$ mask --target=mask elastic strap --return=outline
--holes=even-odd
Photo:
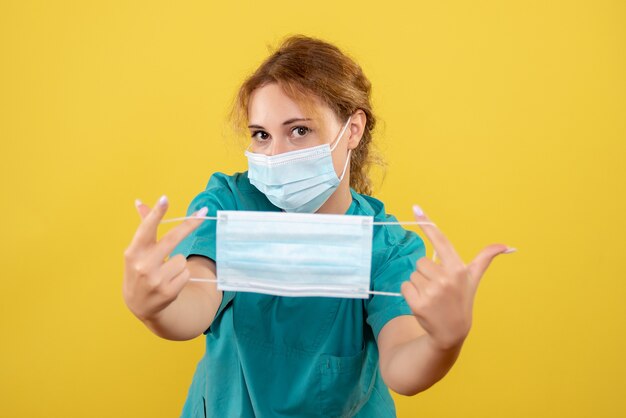
[[[340,183],[342,181],[346,171],[348,164],[350,161],[351,150],[349,148],[347,158],[341,175],[339,179]]]
[[[377,222],[372,222],[373,225],[431,225],[437,227],[435,223],[427,221],[379,221]],[[197,219],[218,220],[218,217],[214,216],[205,216],[201,217],[191,216],[186,216],[184,217],[172,218],[160,221],[159,223],[165,223],[185,220],[186,219]],[[432,260],[435,261],[438,255],[435,250],[433,254]],[[345,173],[345,167],[344,170]]]
[[[351,115],[346,122],[346,123],[342,129],[335,143],[331,148],[331,152],[334,151],[334,150],[343,136],[344,133],[351,119]]]
[[[393,292],[377,291],[371,291],[369,290],[364,292],[360,291],[354,291],[360,293],[364,293],[376,295],[392,296],[403,297],[402,293]],[[190,278],[189,281],[199,282],[218,283],[219,283],[219,279],[201,278]],[[250,283],[248,282],[243,282],[241,283],[234,283],[237,284],[244,284],[246,285]]]
[[[375,221],[371,223],[374,225],[431,225],[436,226],[436,224],[432,222],[426,221]],[[184,216],[186,217],[181,217],[165,219],[160,221],[159,223],[164,223],[180,221],[188,219],[199,219],[214,220],[218,220],[218,216],[205,216],[201,217],[193,216]]]

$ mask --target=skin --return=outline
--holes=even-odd
[[[440,264],[425,257],[420,258],[409,280],[402,284],[401,292],[414,314],[395,317],[384,326],[377,338],[382,376],[388,387],[400,394],[410,396],[425,390],[445,376],[455,362],[471,327],[473,304],[478,284],[494,257],[508,250],[505,244],[492,244],[486,247],[470,263],[465,264],[442,232],[435,225],[419,225],[439,256]],[[160,241],[156,242],[156,229],[167,210],[167,201],[150,208],[141,202],[136,205],[142,221],[125,253],[125,268],[123,294],[129,309],[157,335],[172,340],[185,340],[197,337],[211,324],[223,296],[214,283],[190,282],[189,277],[215,278],[215,262],[205,257],[192,255],[186,260],[181,254],[163,261],[179,242],[201,224],[202,219],[188,219],[167,233]],[[318,101],[321,120],[295,121],[285,124],[289,120],[306,118],[297,103],[290,99],[276,83],[270,83],[253,91],[248,109],[252,152],[274,155],[335,141],[345,121],[338,118],[329,107]],[[340,177],[349,150],[357,147],[365,129],[366,115],[362,110],[357,110],[332,154],[335,171]],[[338,187],[317,213],[345,214],[352,200],[349,188],[349,164],[346,173]],[[429,221],[428,217],[416,208],[416,221]]]
[[[178,243],[201,224],[204,219],[187,219],[164,235],[160,241],[156,242],[157,228],[168,208],[168,201],[164,200],[154,205],[152,209],[139,201],[135,203],[141,218],[141,222],[130,244],[124,252],[124,277],[122,289],[124,299],[130,311],[153,332],[160,337],[171,340],[189,340],[201,335],[211,323],[222,299],[222,292],[218,290],[215,283],[197,282],[190,282],[188,278],[195,277],[216,278],[215,265],[212,260],[201,256],[190,256],[187,260],[181,253],[164,261]]]
[[[299,121],[283,125],[287,121],[307,118],[300,109],[297,103],[290,99],[276,83],[271,83],[257,89],[252,93],[248,112],[250,121],[249,126],[251,137],[251,152],[273,155],[319,145],[326,143],[333,144],[346,121],[338,118],[330,108],[317,100],[317,107],[323,120]],[[358,110],[352,115],[350,123],[332,153],[333,164],[338,177],[341,175],[346,161],[348,149],[355,149],[358,145],[365,129],[366,115],[362,110]],[[316,213],[325,213],[344,214],[350,206],[352,199],[349,189],[350,168],[349,163],[344,177],[335,191]]]

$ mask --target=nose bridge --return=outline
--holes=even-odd
[[[267,155],[271,156],[280,154],[288,151],[287,143],[288,142],[281,138],[273,138],[273,139],[269,148],[268,153]]]

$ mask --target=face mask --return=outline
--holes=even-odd
[[[407,222],[373,222],[373,217],[369,216],[241,211],[217,211],[217,216],[202,218],[216,220],[216,257],[217,279],[191,278],[190,281],[216,282],[219,290],[252,292],[283,296],[319,296],[353,298],[368,298],[370,294],[402,297],[401,293],[370,291],[370,285],[373,225],[408,224],[435,224],[427,221]],[[161,222],[172,222],[193,217],[168,219]]]
[[[350,121],[350,117],[337,137],[333,146],[326,144],[271,156],[245,151],[249,166],[248,175],[250,182],[269,199],[271,203],[287,212],[308,213],[316,212],[327,200],[337,188],[344,177],[350,158],[350,149],[341,176],[337,178],[332,159],[332,152],[336,147],[343,135]]]
[[[336,296],[367,299],[370,281],[373,217],[320,214],[303,214],[271,212],[218,211],[216,261],[219,288],[225,290],[248,291],[286,296]]]

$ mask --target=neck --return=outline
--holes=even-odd
[[[333,194],[328,199],[318,210],[316,213],[325,214],[345,214],[348,210],[352,202],[352,196],[349,187],[349,168],[345,174],[343,179]]]

